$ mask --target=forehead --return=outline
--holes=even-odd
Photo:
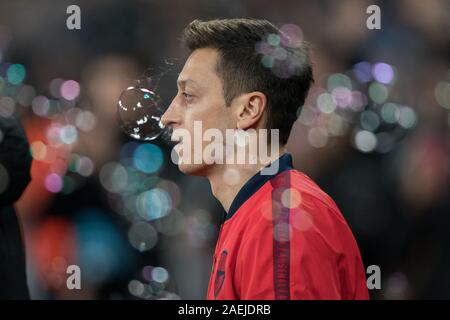
[[[182,82],[186,81],[195,85],[196,84],[200,86],[210,86],[216,84],[220,84],[220,80],[216,72],[216,65],[218,57],[218,52],[216,49],[208,48],[201,48],[193,51],[190,55],[186,61],[184,66],[178,77],[178,82]]]

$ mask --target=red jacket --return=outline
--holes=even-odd
[[[239,192],[232,204],[221,229],[215,251],[212,271],[206,299],[369,299],[364,269],[359,250],[349,227],[333,200],[308,177],[300,172],[292,169],[292,159],[288,153],[279,158],[279,170],[275,175],[265,176],[259,173],[249,180]]]

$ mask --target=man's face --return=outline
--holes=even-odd
[[[232,106],[227,107],[224,99],[222,81],[216,73],[215,69],[218,58],[218,51],[210,48],[203,48],[193,51],[187,60],[177,80],[178,91],[169,107],[162,117],[162,121],[166,126],[170,126],[174,129],[185,129],[190,134],[191,140],[191,152],[190,159],[183,158],[183,150],[185,147],[181,141],[175,148],[179,156],[183,161],[179,166],[181,171],[188,174],[199,175],[205,175],[209,166],[203,162],[202,154],[204,147],[210,142],[202,142],[201,146],[194,148],[194,121],[200,121],[202,126],[202,133],[211,128],[219,129],[224,134],[226,128],[235,128],[235,121],[233,121]],[[196,152],[202,159],[201,164],[194,164],[194,155]]]

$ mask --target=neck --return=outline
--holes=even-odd
[[[233,201],[239,191],[244,185],[246,182],[263,168],[278,159],[282,154],[286,152],[286,148],[284,146],[279,148],[279,153],[268,158],[268,161],[263,162],[258,159],[257,164],[224,164],[216,165],[210,170],[206,176],[210,183],[213,194],[222,205],[225,211],[228,212]]]

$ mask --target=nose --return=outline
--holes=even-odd
[[[164,113],[161,118],[161,122],[164,126],[165,127],[172,127],[180,122],[180,116],[177,114],[176,109],[176,97],[175,97],[167,109]]]

